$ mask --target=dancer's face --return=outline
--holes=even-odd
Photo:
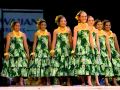
[[[103,25],[102,22],[98,22],[96,26],[96,27],[98,30],[102,30],[103,29]]]
[[[94,24],[94,18],[93,17],[89,17],[87,22],[88,22],[89,27],[90,26],[93,26]]]
[[[13,27],[14,30],[16,31],[20,31],[20,23],[16,23]]]
[[[62,17],[64,18],[61,18],[59,24],[61,27],[65,27],[67,24],[66,18]]]
[[[39,26],[39,27],[41,30],[45,30],[47,26],[46,23],[47,22],[42,22]]]
[[[106,22],[105,26],[105,30],[108,31],[111,29],[111,23],[110,22]]]
[[[78,18],[78,20],[82,23],[86,23],[87,19],[87,14],[84,12],[82,12]]]

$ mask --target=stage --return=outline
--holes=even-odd
[[[23,87],[25,86],[21,87],[12,87],[14,86],[10,87],[0,87],[0,90],[120,90],[120,86],[81,86],[77,85],[79,86],[30,86],[26,87],[28,86]]]

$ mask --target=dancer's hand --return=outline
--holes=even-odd
[[[50,54],[53,58],[54,56],[55,51],[53,50],[52,51],[51,49]]]
[[[35,57],[35,55],[32,55],[32,59],[36,58]]]
[[[5,56],[5,60],[9,60],[10,55],[8,54],[10,53],[5,53],[4,56]]]
[[[71,53],[73,56],[75,54],[75,50],[72,50]]]
[[[9,55],[7,55],[6,57],[5,55],[5,60],[7,60],[8,61],[9,59]]]
[[[29,61],[30,57],[29,54],[26,54],[26,57]]]
[[[33,52],[29,55],[32,56],[32,59],[36,58],[35,57],[35,53]]]

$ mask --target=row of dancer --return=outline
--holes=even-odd
[[[72,33],[70,29],[71,28],[67,26],[67,23],[66,18],[62,15],[58,15],[55,20],[58,26],[58,28],[54,30],[53,34],[52,43],[51,42],[51,35],[46,28],[46,22],[45,20],[41,20],[37,22],[37,26],[38,30],[35,32],[33,46],[31,54],[29,56],[29,52],[28,45],[26,39],[26,35],[22,32],[20,30],[20,23],[18,22],[12,22],[11,27],[12,31],[6,35],[6,41],[5,53],[4,55],[5,57],[3,61],[3,67],[1,75],[4,76],[9,77],[13,77],[20,76],[19,83],[17,84],[22,85],[24,85],[23,81],[23,77],[28,77],[30,81],[30,85],[32,82],[36,81],[36,84],[40,84],[40,85],[44,82],[46,82],[48,86],[52,82],[50,81],[51,77],[57,78],[57,83],[60,84],[62,83],[64,79],[67,79],[67,85],[71,85],[71,77],[78,77],[78,79],[82,81],[82,85],[86,85],[85,84],[84,76],[87,76],[87,81],[88,85],[92,86],[93,85],[91,81],[91,76],[95,76],[95,84],[99,86],[100,85],[98,76],[100,75],[104,76],[105,80],[105,85],[110,85],[109,82],[109,78],[113,77],[112,78],[113,82],[114,85],[118,85],[116,80],[117,79],[115,78],[120,76],[120,54],[119,47],[116,35],[111,31],[111,24],[109,20],[105,20],[104,22],[97,20],[94,24],[94,18],[91,16],[87,17],[87,15],[85,11],[79,11],[75,17],[77,21],[78,19],[78,25],[74,27],[74,33],[72,38]]]

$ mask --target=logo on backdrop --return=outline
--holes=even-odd
[[[7,34],[7,33],[11,31],[10,25],[11,23],[11,21],[16,21],[16,20],[20,22],[21,26],[21,31],[24,32],[27,36],[28,40],[33,41],[33,37],[34,33],[36,30],[36,20],[40,18],[43,18],[43,11],[41,10],[22,10],[16,9],[18,10],[12,10],[12,11],[8,9],[3,12],[1,12],[3,16],[2,20],[1,18],[0,21],[0,25],[3,18],[4,35],[4,38]]]

